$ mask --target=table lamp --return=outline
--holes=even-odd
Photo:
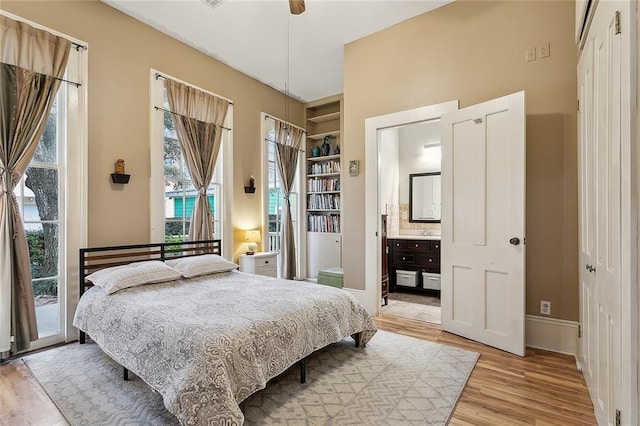
[[[257,248],[257,243],[262,242],[261,238],[261,234],[260,230],[247,230],[245,235],[245,239],[248,243],[248,251],[245,253],[248,255],[252,255],[256,252]]]

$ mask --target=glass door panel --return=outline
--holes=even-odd
[[[22,217],[29,251],[33,292],[39,340],[33,342],[30,349],[34,349],[62,341],[64,337],[62,323],[63,319],[61,303],[64,290],[62,272],[65,259],[62,251],[63,243],[61,239],[62,196],[60,175],[62,167],[61,154],[65,141],[65,90],[60,89],[47,121],[46,126],[30,165],[14,190]]]

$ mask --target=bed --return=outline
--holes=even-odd
[[[367,311],[350,293],[333,287],[248,274],[237,271],[230,265],[225,269],[216,265],[230,263],[220,257],[220,240],[174,244],[166,243],[84,249],[80,251],[80,299],[73,324],[81,330],[80,343],[85,342],[85,332],[106,353],[128,370],[134,373],[162,395],[165,406],[183,424],[243,424],[244,418],[238,404],[250,395],[266,386],[267,382],[318,349],[353,335],[362,347],[374,335],[376,327]],[[130,279],[127,274],[148,264],[161,268],[161,264],[173,264],[182,278],[113,290],[104,285],[99,274],[120,271],[114,285]],[[193,275],[194,269],[184,269],[184,264],[215,265],[216,272]]]

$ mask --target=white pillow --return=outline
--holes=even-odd
[[[107,268],[94,272],[85,278],[93,283],[93,284],[102,288],[109,294],[125,288],[174,280],[181,278],[181,273],[158,260],[148,261],[136,262],[125,265]]]
[[[165,263],[178,271],[186,278],[191,278],[202,275],[220,272],[227,272],[238,268],[238,265],[225,259],[219,255],[209,254],[193,256],[175,259],[165,260]]]

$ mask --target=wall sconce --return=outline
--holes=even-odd
[[[130,176],[129,174],[125,174],[125,161],[122,159],[118,159],[115,164],[115,173],[111,173],[111,178],[113,183],[122,184],[126,184],[129,182]]]
[[[251,176],[249,180],[249,184],[248,186],[244,186],[244,192],[247,193],[255,193],[255,180],[253,176]]]
[[[248,255],[253,255],[257,250],[257,244],[262,242],[261,238],[261,234],[260,230],[247,230],[245,234],[245,239],[248,243],[248,251],[245,253]]]

